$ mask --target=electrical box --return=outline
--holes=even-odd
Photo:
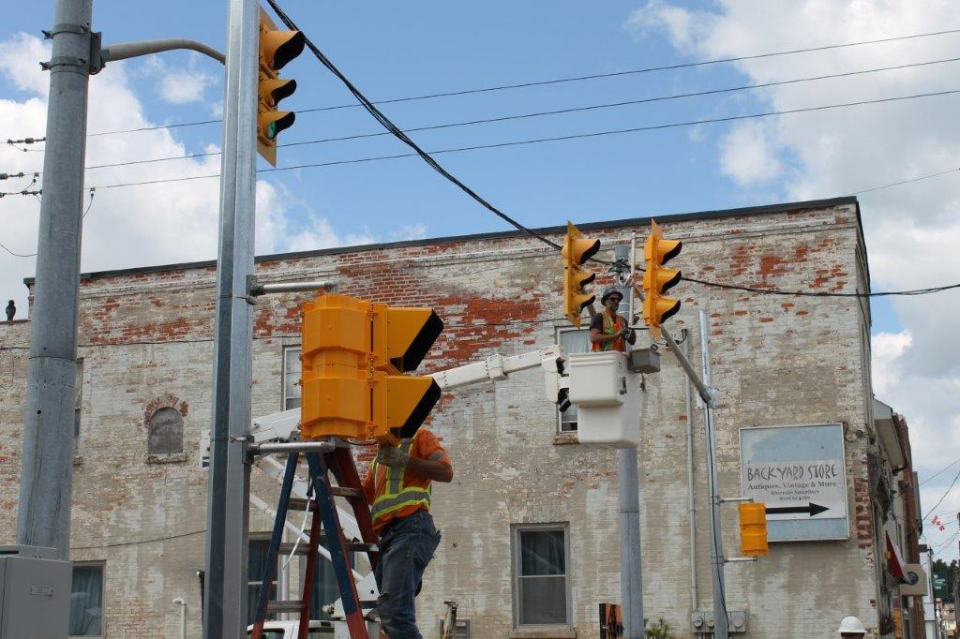
[[[71,590],[72,586],[72,562],[58,559],[55,549],[20,545],[0,546],[0,637],[28,637],[32,639],[62,639],[68,635]]]
[[[570,354],[568,358],[569,376],[569,401],[577,407],[578,439],[581,444],[599,444],[622,448],[636,448],[640,441],[639,423],[640,419],[639,384],[639,374],[629,371],[626,354],[615,351]]]
[[[714,615],[712,611],[696,611],[691,616],[691,624],[693,632],[699,635],[712,635],[715,627]],[[747,630],[748,611],[727,611],[728,627],[730,634],[736,634],[745,633]]]

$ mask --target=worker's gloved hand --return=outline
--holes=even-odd
[[[377,457],[378,463],[391,468],[405,468],[409,461],[409,454],[405,453],[395,446],[381,445]]]

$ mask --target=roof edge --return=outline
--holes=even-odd
[[[655,219],[662,222],[673,222],[704,219],[714,219],[785,212],[801,209],[811,209],[851,204],[855,205],[859,230],[862,238],[863,233],[859,202],[856,196],[843,196],[835,198],[706,211],[657,215],[584,223],[576,225],[582,230],[603,230],[634,226]],[[510,230],[453,236],[449,236],[364,245],[348,246],[255,256],[255,263],[260,263],[320,256],[430,245],[446,243],[522,237],[525,233],[519,230]],[[216,266],[216,259],[82,273],[80,281],[102,278],[147,273],[208,268]],[[566,232],[566,226],[551,226],[531,229],[540,234],[561,234]],[[35,278],[30,277],[23,280],[28,287],[34,283]]]

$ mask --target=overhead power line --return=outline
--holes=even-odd
[[[809,77],[694,92],[676,94],[553,110],[541,111],[490,118],[423,126],[404,129],[408,133],[441,130],[471,126],[586,112],[605,109],[721,94],[833,79],[955,62],[960,61],[960,57],[945,59]],[[88,166],[85,170],[91,170],[217,156],[221,152],[206,152],[202,153],[189,154]],[[392,134],[388,131],[291,142],[277,145],[284,148],[331,143],[381,137]]]
[[[440,92],[375,101],[371,104],[381,105],[480,94],[519,89],[620,77],[657,72],[670,71],[736,62],[848,48],[861,46],[955,34],[960,33],[960,29],[954,29],[846,43],[716,59],[705,61],[656,66],[615,72],[531,81],[521,83],[497,85],[456,91]],[[87,136],[92,137],[214,124],[223,122],[219,119],[199,121],[92,133]],[[357,108],[362,105],[353,103],[331,106],[300,109],[297,113],[321,112]]]
[[[921,486],[926,483],[939,476],[952,467],[958,463],[960,463],[960,458],[953,461],[945,467],[933,475],[924,479],[923,481],[919,482],[918,486]]]
[[[422,153],[429,155],[436,155],[525,146],[545,143],[621,135],[651,131],[779,116],[909,100],[950,95],[960,93],[960,89],[949,90],[835,104],[776,111],[772,111],[723,117],[586,133],[547,137],[436,150]],[[422,156],[416,153],[403,153],[315,163],[309,163],[257,170],[260,174],[374,162]],[[202,179],[219,178],[219,173],[174,178],[162,178],[154,180],[98,185],[100,189],[122,188]],[[953,171],[945,171],[902,182],[917,181],[946,174]],[[858,192],[857,194],[897,185],[901,183],[893,183]]]
[[[544,243],[558,250],[562,247],[558,244],[527,227],[500,210],[450,173],[438,163],[381,112],[370,101],[319,49],[305,33],[304,36],[305,44],[322,64],[337,77],[373,117],[399,140],[411,148],[433,169],[485,208],[515,228],[535,237]],[[286,14],[275,0],[267,0],[281,20],[289,29],[303,32]]]
[[[922,518],[922,521],[926,521],[929,517],[931,513],[935,511],[949,494],[960,478],[960,472],[959,470],[956,476],[955,476],[950,485],[935,505],[931,508],[928,511]]]

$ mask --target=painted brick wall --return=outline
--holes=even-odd
[[[188,601],[188,636],[199,636],[200,600],[196,571],[203,566],[207,474],[199,469],[197,443],[210,415],[215,270],[208,266],[95,275],[82,283],[80,341],[84,367],[81,432],[74,481],[73,559],[106,562],[105,620],[108,636],[175,636],[179,622],[178,596]],[[672,323],[675,335],[689,328],[691,357],[698,362],[697,311],[707,310],[715,384],[721,396],[717,417],[720,482],[725,496],[739,493],[739,427],[843,421],[847,428],[847,461],[852,537],[847,541],[774,545],[769,556],[752,565],[730,565],[726,572],[728,607],[749,610],[750,637],[828,637],[844,615],[856,614],[870,626],[877,626],[875,561],[866,465],[870,445],[868,317],[855,299],[767,296],[684,283],[675,290],[685,304]],[[511,558],[511,526],[561,522],[569,528],[572,626],[580,637],[598,637],[597,603],[619,600],[617,452],[582,446],[557,433],[556,409],[544,400],[540,373],[529,370],[496,385],[483,384],[445,394],[429,423],[450,451],[457,475],[452,484],[435,486],[435,515],[444,540],[428,572],[418,607],[425,637],[434,637],[445,599],[457,600],[476,637],[526,636],[514,631]],[[422,368],[432,372],[496,353],[516,354],[553,344],[561,326],[560,259],[552,250],[527,237],[507,236],[282,257],[258,263],[261,282],[333,278],[343,293],[403,305],[432,306],[447,326]],[[687,636],[691,611],[711,609],[708,522],[702,415],[686,416],[683,373],[668,351],[660,373],[644,380],[641,450],[643,568],[646,616],[665,619],[679,636]],[[685,241],[678,263],[687,276],[757,287],[852,292],[865,285],[855,204],[837,204],[766,213],[664,220],[666,236]],[[12,515],[0,519],[0,539],[14,538],[29,323],[0,324],[0,506]],[[282,347],[298,344],[299,305],[307,295],[261,297],[255,317],[253,415],[281,410]],[[148,460],[146,428],[153,409],[170,406],[184,416],[185,455]],[[691,601],[686,432],[689,422],[694,430],[699,602]],[[609,247],[647,229],[638,224],[587,232]],[[728,555],[739,552],[734,509],[725,510],[724,542]],[[277,486],[254,472],[253,491],[268,501],[275,499]],[[270,521],[254,512],[252,530],[269,530]]]

